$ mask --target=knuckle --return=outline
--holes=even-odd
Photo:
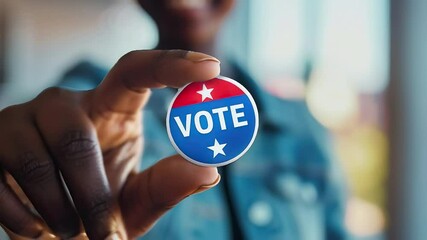
[[[78,209],[79,209],[79,213],[86,230],[86,232],[90,239],[97,239],[101,236],[105,236],[115,228],[117,223],[112,211],[112,205],[111,195],[102,193],[100,194],[94,194],[95,197]]]
[[[41,92],[33,99],[32,104],[34,107],[35,105],[36,112],[39,112],[39,108],[41,108],[41,110],[49,109],[52,103],[57,103],[58,99],[59,101],[60,92],[59,88],[55,87],[51,87],[46,89]],[[53,102],[52,99],[56,99]]]
[[[7,126],[14,122],[15,119],[20,119],[18,118],[22,117],[22,106],[25,104],[22,104],[18,105],[13,105],[0,110],[0,126]]]
[[[49,87],[42,91],[32,102],[33,106],[43,107],[50,106],[59,106],[63,107],[63,105],[67,106],[68,105],[75,102],[73,96],[74,91],[69,90],[58,87]]]
[[[141,51],[139,50],[135,50],[131,51],[123,55],[118,61],[119,64],[122,63],[130,61],[136,57]]]
[[[62,89],[58,87],[49,87],[44,90],[35,98],[40,99],[55,97],[60,96],[64,89]]]
[[[52,163],[48,161],[41,161],[36,157],[34,153],[30,152],[26,152],[19,156],[19,163],[17,168],[13,170],[16,179],[19,182],[32,185],[38,185],[45,182],[52,180],[55,176],[55,169]]]
[[[162,63],[167,60],[167,59],[171,57],[175,57],[178,52],[182,51],[186,52],[183,50],[163,50],[159,52],[159,53],[155,58],[153,62],[153,67],[157,67],[162,66],[161,62]]]
[[[9,106],[1,110],[0,111],[0,119],[3,119],[8,116],[15,115],[16,111],[16,106]]]
[[[108,194],[95,194],[93,199],[83,207],[80,211],[82,219],[86,222],[101,221],[109,219],[112,213],[111,214],[111,209],[112,205],[111,196]]]
[[[188,50],[174,49],[170,50],[167,50],[167,51],[165,55],[166,56],[170,56],[176,58],[185,58],[189,52]]]
[[[59,158],[58,160],[63,160],[69,162],[71,162],[77,166],[83,165],[87,161],[99,157],[98,144],[94,137],[89,134],[82,131],[71,131],[67,133],[62,139],[60,144],[57,150]]]

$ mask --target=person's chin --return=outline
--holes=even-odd
[[[172,15],[185,21],[199,21],[209,15],[211,10],[211,0],[166,0],[165,3],[165,7],[168,12]]]

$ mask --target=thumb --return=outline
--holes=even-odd
[[[147,232],[155,222],[166,212],[188,196],[197,193],[204,191],[213,187],[219,183],[220,177],[216,168],[210,167],[203,167],[195,165],[187,161],[177,154],[160,161],[155,165],[140,173],[135,175],[129,179],[122,193],[121,203],[123,216],[128,234],[130,238],[139,236]]]
[[[142,50],[131,52],[123,56],[115,65],[107,75],[101,84],[95,89],[91,109],[101,113],[107,111],[109,112],[132,113],[138,112],[147,100],[150,88],[167,87],[181,87],[188,83],[195,81],[205,81],[215,77],[219,74],[220,69],[219,64],[219,60],[211,56],[202,53],[180,50],[154,50],[146,51]]]

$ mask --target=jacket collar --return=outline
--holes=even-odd
[[[285,126],[283,118],[281,116],[282,114],[275,113],[274,111],[282,111],[282,109],[279,109],[280,105],[279,102],[283,102],[283,100],[277,98],[268,93],[257,83],[255,79],[250,76],[248,72],[243,69],[240,65],[235,62],[229,63],[230,69],[230,77],[242,84],[251,94],[257,106],[259,114],[260,123],[260,127],[266,130],[278,131],[283,130]]]

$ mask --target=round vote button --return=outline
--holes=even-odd
[[[223,77],[219,77],[203,82],[193,82],[180,89],[175,96],[169,108],[166,121],[167,129],[169,137],[173,145],[180,155],[195,164],[205,166],[222,166],[233,162],[241,157],[250,147],[255,139],[258,128],[258,113],[257,108],[253,99],[249,92],[239,83],[229,78]]]

